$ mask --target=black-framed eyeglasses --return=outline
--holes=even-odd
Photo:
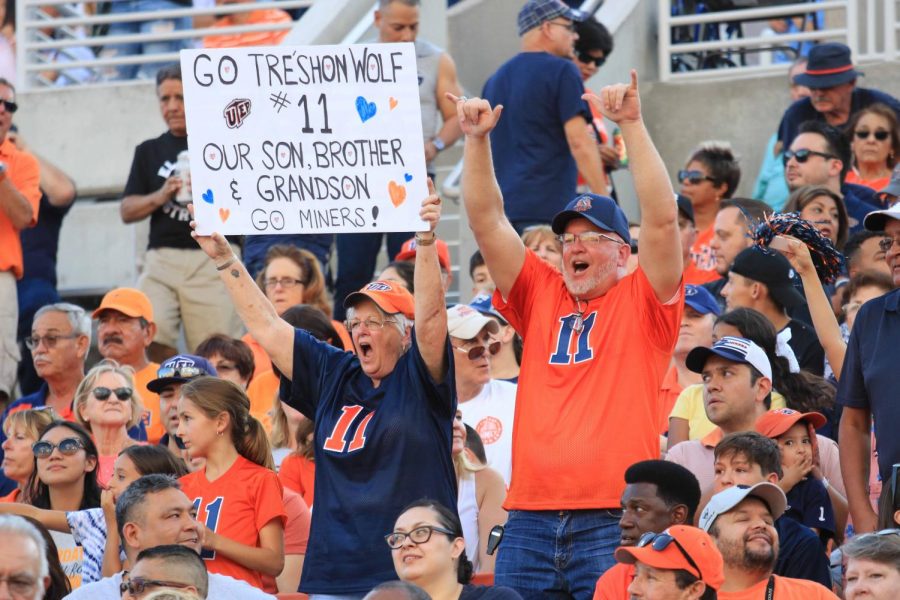
[[[683,182],[686,181],[693,185],[698,185],[704,181],[716,182],[715,178],[705,174],[698,170],[689,170],[683,169],[678,171],[677,176],[679,181]]]
[[[883,130],[878,130],[871,132],[868,130],[856,130],[854,133],[857,139],[864,140],[868,139],[871,133],[877,141],[884,141],[888,139],[890,135],[890,132]]]
[[[570,22],[565,23],[556,21],[549,21],[548,24],[550,25],[554,25],[562,27],[571,33],[574,33],[576,28],[574,23]]]
[[[193,366],[179,366],[177,367],[168,367],[160,368],[157,372],[157,378],[162,379],[175,377],[188,379],[200,376],[205,376],[209,375],[204,369]]]
[[[458,351],[466,354],[469,360],[476,360],[482,357],[487,352],[491,355],[496,355],[502,346],[500,341],[493,340],[486,345],[480,344],[470,348],[455,346],[452,347]]]
[[[48,441],[41,441],[35,442],[32,446],[33,455],[37,458],[41,459],[50,457],[55,449],[58,449],[61,454],[65,456],[71,456],[75,454],[79,451],[85,448],[83,441],[78,438],[65,438],[57,444],[52,443]]]
[[[593,56],[587,51],[576,51],[576,55],[579,61],[583,63],[592,63],[598,68],[602,66],[606,62],[606,57],[605,55],[598,57]]]
[[[123,595],[127,592],[133,595],[143,594],[148,588],[167,587],[167,588],[184,589],[195,586],[179,582],[149,579],[138,577],[133,577],[128,582],[124,581],[119,585],[120,594]]]
[[[6,112],[13,113],[17,111],[18,107],[17,103],[13,101],[7,100],[0,100]]]
[[[650,545],[654,551],[661,552],[667,548],[673,542],[691,567],[695,569],[698,579],[703,580],[702,572],[699,567],[682,545],[671,535],[665,532],[660,533],[650,532],[643,534],[637,544],[637,547],[645,547]]]
[[[54,348],[60,339],[74,339],[80,337],[80,334],[75,333],[67,335],[49,334],[44,336],[34,335],[25,338],[24,341],[26,346],[30,351],[34,351],[43,342],[48,349]]]
[[[436,526],[421,526],[407,533],[396,531],[385,536],[385,540],[391,549],[399,549],[408,537],[412,543],[419,545],[428,542],[435,531],[452,537],[456,537],[455,533],[447,529]]]
[[[838,158],[831,154],[807,149],[800,149],[796,150],[787,150],[784,152],[783,161],[785,166],[792,157],[799,163],[802,164],[807,162],[811,156],[818,156],[824,159],[833,159]]]
[[[91,391],[92,395],[99,401],[105,401],[111,397],[114,394],[117,399],[121,401],[128,401],[133,395],[133,389],[126,387],[121,387],[113,389],[101,386],[95,388]]]
[[[292,289],[296,286],[305,284],[304,280],[292,278],[284,277],[286,278],[269,278],[264,280],[264,286],[267,290],[276,288],[276,286],[280,286],[284,289]]]
[[[883,237],[879,242],[879,247],[882,252],[889,252],[896,242],[894,238],[890,237]]]

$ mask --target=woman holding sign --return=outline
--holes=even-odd
[[[244,323],[282,373],[282,398],[315,422],[316,504],[300,589],[308,594],[360,598],[379,583],[396,578],[390,553],[383,540],[384,532],[393,529],[395,516],[408,504],[425,496],[452,507],[456,501],[456,477],[451,459],[452,423],[456,407],[453,364],[438,258],[434,243],[441,202],[429,180],[429,196],[423,201],[420,215],[429,230],[418,234],[415,277],[416,298],[396,283],[376,281],[345,298],[349,331],[357,355],[335,349],[281,320],[220,233],[193,236],[213,260]]]

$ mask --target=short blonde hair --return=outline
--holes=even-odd
[[[115,373],[124,379],[128,387],[132,389],[132,395],[129,401],[132,412],[131,417],[126,425],[127,429],[133,427],[139,423],[142,417],[143,409],[142,401],[134,383],[134,369],[126,365],[121,365],[113,359],[104,359],[92,368],[81,381],[76,390],[74,399],[73,408],[77,422],[91,432],[91,424],[84,419],[81,413],[82,408],[86,405],[91,392],[100,376],[106,373]]]
[[[4,435],[8,438],[12,436],[15,428],[22,428],[27,436],[38,442],[46,427],[56,420],[62,419],[50,406],[30,409],[17,411],[9,414],[4,421],[2,427]]]
[[[524,230],[521,237],[522,241],[526,247],[530,246],[534,242],[540,243],[542,241],[551,241],[562,253],[562,246],[552,228],[548,225],[533,225]]]

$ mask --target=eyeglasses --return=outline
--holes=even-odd
[[[98,401],[107,401],[113,393],[119,401],[128,401],[133,396],[133,391],[131,388],[123,387],[112,389],[105,387],[95,387],[91,393]]]
[[[879,241],[879,247],[882,252],[886,252],[890,251],[892,247],[896,244],[900,245],[900,243],[893,238],[889,237],[885,237]]]
[[[548,24],[550,25],[554,25],[562,27],[571,33],[575,33],[575,24],[570,22],[566,23],[554,21],[549,21]]]
[[[396,320],[392,319],[385,319],[384,322],[373,317],[370,317],[364,320],[355,319],[346,321],[345,325],[349,333],[351,333],[362,325],[364,325],[367,330],[375,330],[382,329],[387,323],[396,323]]]
[[[825,159],[833,159],[838,157],[831,154],[816,151],[807,149],[801,149],[797,150],[787,150],[784,152],[783,159],[785,166],[792,157],[800,164],[806,163],[810,156],[819,156]]]
[[[697,185],[705,181],[715,182],[716,179],[705,174],[698,170],[679,170],[677,176],[679,181],[683,182],[686,181],[693,185]]]
[[[385,540],[391,549],[399,549],[408,537],[413,544],[422,544],[429,541],[433,532],[437,532],[445,534],[449,536],[456,536],[455,533],[447,529],[435,526],[423,526],[412,530],[408,533],[398,532],[394,532],[385,536]]]
[[[9,592],[14,596],[30,596],[33,592],[38,582],[37,579],[24,574],[14,574],[7,577],[0,577],[0,583],[6,582]]]
[[[579,61],[583,63],[592,63],[598,68],[604,64],[606,60],[606,56],[595,57],[589,54],[588,51],[576,51],[576,55]]]
[[[11,113],[15,113],[18,107],[17,103],[7,100],[0,100],[0,104],[4,107],[5,111]]]
[[[58,448],[60,453],[65,456],[71,456],[75,454],[80,450],[84,449],[84,444],[82,440],[78,438],[66,438],[55,444],[48,441],[41,441],[35,442],[32,446],[33,455],[37,458],[48,458],[53,453],[54,449]]]
[[[890,134],[887,130],[879,130],[872,132],[868,130],[856,130],[854,133],[856,137],[861,140],[868,139],[869,135],[873,135],[875,139],[879,141],[883,141],[887,140]]]
[[[480,344],[468,349],[461,347],[453,346],[455,350],[462,352],[467,354],[469,360],[476,360],[484,355],[486,351],[490,353],[490,355],[496,355],[499,351],[501,347],[501,341],[492,341],[486,345]]]
[[[637,547],[645,547],[650,545],[654,551],[661,552],[673,542],[691,567],[695,568],[698,579],[702,580],[703,578],[700,568],[674,536],[664,532],[660,533],[650,532],[646,532],[637,543]]]
[[[175,377],[189,379],[200,376],[205,376],[209,375],[204,369],[192,366],[181,366],[179,367],[170,367],[160,368],[157,372],[157,377],[158,379]]]
[[[304,285],[304,281],[299,279],[289,278],[271,278],[264,280],[264,287],[268,290],[280,285],[284,289],[292,289],[298,285]]]
[[[598,244],[602,240],[609,241],[618,244],[624,244],[624,242],[605,234],[592,231],[587,231],[576,234],[574,233],[565,233],[557,235],[556,238],[561,244],[566,245],[573,244],[576,240],[584,244]]]
[[[67,335],[57,335],[51,334],[43,336],[33,335],[24,339],[26,347],[31,351],[34,351],[41,344],[42,340],[48,350],[55,347],[59,339],[74,339],[80,337],[80,334],[74,333]]]
[[[127,582],[123,581],[119,586],[120,592],[123,596],[127,592],[133,595],[142,595],[147,588],[165,587],[179,589],[185,589],[193,586],[188,584],[177,582],[159,580],[147,579],[139,577],[134,577]]]

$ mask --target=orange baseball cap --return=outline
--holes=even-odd
[[[675,525],[660,533],[650,533],[644,534],[637,546],[619,547],[615,552],[615,557],[620,563],[631,564],[638,562],[658,569],[677,570],[684,570],[692,574],[712,588],[718,590],[725,581],[723,559],[715,543],[705,531],[695,527],[683,525]]]
[[[413,296],[407,289],[396,283],[378,280],[365,285],[360,291],[349,294],[345,299],[343,303],[344,308],[349,308],[363,299],[370,299],[383,311],[389,314],[403,313],[408,319],[414,319],[415,313],[415,305]]]
[[[103,298],[101,304],[92,314],[93,319],[98,318],[101,312],[108,309],[115,310],[133,318],[143,317],[147,322],[153,322],[153,308],[149,299],[144,293],[137,289],[131,288],[116,288],[107,293]]]
[[[409,261],[414,260],[416,255],[417,243],[414,237],[406,241],[401,247],[401,249],[394,258],[395,261]],[[448,272],[451,270],[451,266],[449,248],[446,242],[439,238],[435,242],[440,266]]]
[[[814,430],[822,427],[827,421],[826,417],[820,413],[816,412],[803,413],[787,408],[774,409],[767,412],[758,419],[755,426],[757,432],[769,438],[776,438],[784,434],[795,424],[799,421],[804,420],[811,425]]]

